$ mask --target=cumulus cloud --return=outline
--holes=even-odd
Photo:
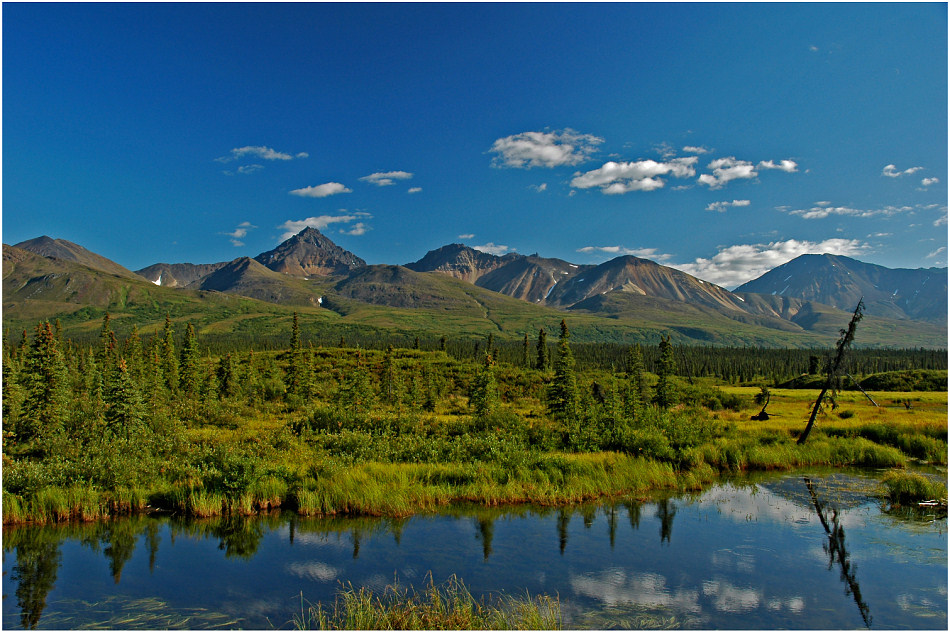
[[[666,184],[659,176],[668,174],[678,178],[695,176],[695,164],[699,158],[694,156],[671,159],[665,162],[658,162],[650,159],[631,162],[619,162],[609,161],[600,168],[583,173],[578,172],[571,181],[570,186],[580,189],[599,187],[604,194],[622,194],[634,191],[650,191],[661,188]]]
[[[348,229],[342,229],[338,232],[341,234],[356,236],[364,235],[371,228],[362,222],[358,222]]]
[[[887,164],[882,171],[882,175],[893,178],[897,178],[906,175],[912,174],[923,169],[921,166],[917,166],[906,169],[902,171],[898,170],[894,164]]]
[[[237,168],[237,172],[245,175],[250,174],[263,169],[263,166],[259,164],[251,164],[249,165],[243,165]]]
[[[516,250],[506,245],[497,245],[492,242],[486,243],[488,244],[477,246],[472,246],[473,249],[493,255],[500,256],[514,250]]]
[[[290,191],[290,194],[302,197],[322,198],[341,193],[348,193],[352,191],[340,183],[334,182],[330,182],[319,185],[307,187]]]
[[[305,158],[309,156],[306,152],[301,152],[294,155],[287,153],[278,151],[265,146],[246,146],[232,149],[229,154],[215,159],[216,161],[224,163],[242,159],[247,156],[253,156],[263,160],[291,160],[295,158]]]
[[[224,232],[221,234],[228,236],[232,244],[237,247],[244,246],[244,244],[241,240],[247,235],[248,231],[257,227],[246,221],[239,224],[237,228],[230,232]]]
[[[684,146],[681,151],[692,154],[705,154],[710,152],[711,150],[702,146]]]
[[[711,161],[707,167],[708,169],[712,170],[712,174],[701,174],[697,182],[707,185],[712,189],[719,189],[732,180],[743,179],[750,179],[758,176],[753,163],[743,160],[739,160],[734,157],[727,157]]]
[[[547,183],[542,183],[539,185],[530,185],[529,188],[537,192],[544,192],[547,188]]]
[[[784,159],[777,163],[773,162],[772,160],[766,161],[760,161],[757,166],[762,169],[777,169],[789,173],[794,173],[798,171],[798,166],[796,162],[788,159]]]
[[[913,211],[916,207],[906,206],[888,206],[877,209],[860,209],[843,206],[833,206],[827,202],[821,202],[810,208],[806,209],[801,209],[787,210],[790,215],[797,215],[805,219],[822,219],[833,215],[865,218],[879,216],[884,216],[886,217],[908,212]]]
[[[468,233],[470,234],[462,234],[458,235],[458,239],[466,240],[471,239],[475,237],[475,234]]]
[[[694,262],[683,264],[667,264],[673,267],[699,278],[727,288],[733,288],[757,277],[801,255],[826,253],[835,255],[854,256],[866,251],[869,247],[859,241],[839,238],[832,238],[817,242],[793,239],[762,244],[744,244],[725,247],[711,258],[697,258]]]
[[[412,187],[408,189],[408,194],[413,194],[418,193],[422,191],[422,187]]]
[[[656,248],[646,248],[630,249],[619,245],[617,246],[587,246],[577,249],[577,252],[590,254],[591,253],[603,253],[618,256],[627,255],[659,261],[669,259],[671,255],[663,253],[659,253]]]
[[[488,152],[496,154],[491,165],[498,167],[529,168],[534,167],[555,167],[563,165],[575,165],[585,161],[605,139],[588,134],[582,134],[568,128],[562,131],[546,132],[526,132],[497,139]]]
[[[334,224],[348,224],[352,222],[358,222],[351,230],[355,229],[359,226],[364,227],[358,232],[348,233],[354,235],[361,235],[370,228],[365,226],[361,220],[372,218],[371,214],[363,212],[353,212],[353,213],[342,215],[325,215],[310,217],[300,220],[288,220],[277,227],[285,231],[280,238],[283,241],[297,234],[305,228],[310,227],[321,231]]]
[[[368,182],[380,186],[387,186],[395,184],[395,180],[405,180],[413,178],[413,173],[402,171],[392,171],[390,172],[378,172],[358,179],[361,181]]]
[[[935,184],[940,183],[939,178],[935,177],[930,178],[926,178],[922,179],[921,184],[924,187],[928,187]]]
[[[707,211],[712,211],[725,212],[728,207],[742,207],[749,206],[752,202],[749,200],[735,200],[731,201],[722,201],[710,203],[706,208]]]

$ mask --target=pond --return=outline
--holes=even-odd
[[[330,603],[343,584],[380,591],[394,582],[419,589],[457,576],[475,596],[545,594],[560,598],[564,628],[838,629],[875,628],[947,630],[947,517],[889,511],[866,493],[875,485],[870,475],[810,472],[727,481],[698,494],[561,508],[451,508],[442,513],[401,519],[351,518],[304,519],[287,514],[247,519],[188,520],[149,516],[93,524],[10,528],[3,531],[3,628],[188,628],[291,628],[303,604]]]

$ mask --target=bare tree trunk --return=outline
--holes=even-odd
[[[797,444],[804,444],[813,426],[822,402],[828,390],[835,388],[835,381],[838,375],[846,352],[853,340],[857,324],[863,316],[863,298],[858,302],[848,326],[847,330],[841,330],[841,336],[836,347],[836,356],[828,371],[826,382],[817,399],[805,429],[798,439]]]

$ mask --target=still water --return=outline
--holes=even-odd
[[[545,594],[559,597],[565,628],[838,629],[947,629],[947,518],[923,513],[897,514],[866,495],[875,482],[858,474],[810,472],[723,483],[695,495],[564,508],[462,508],[405,519],[301,519],[288,514],[250,519],[189,521],[168,517],[140,517],[97,524],[6,529],[3,533],[3,628],[243,628],[258,629],[291,628],[303,602],[329,604],[342,585],[364,586],[379,592],[395,581],[419,589],[457,575],[475,596]]]

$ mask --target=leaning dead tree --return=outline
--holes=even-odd
[[[840,330],[841,336],[836,345],[836,355],[831,365],[829,366],[825,383],[816,401],[805,429],[797,441],[799,445],[804,444],[815,422],[817,415],[821,408],[822,402],[828,391],[832,391],[832,399],[835,396],[843,359],[853,340],[857,324],[863,317],[863,296],[857,305],[847,328]]]

